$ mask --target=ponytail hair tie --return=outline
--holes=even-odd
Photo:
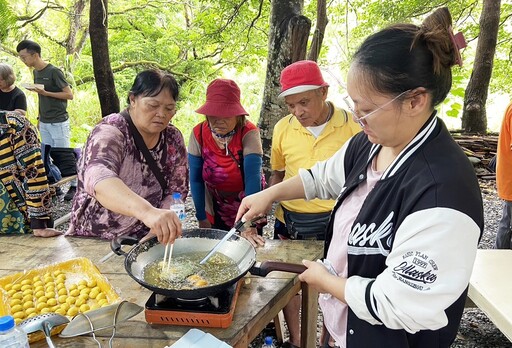
[[[456,34],[453,33],[453,28],[449,27],[448,31],[450,39],[454,47],[455,61],[455,63],[462,67],[463,63],[462,62],[462,58],[460,52],[461,49],[466,47],[467,43],[462,32],[459,32]]]

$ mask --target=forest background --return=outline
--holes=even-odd
[[[450,128],[472,132],[463,121],[465,113],[469,111],[468,94],[477,95],[481,106],[484,131],[498,131],[503,113],[512,93],[512,0],[272,0],[195,0],[175,1],[145,0],[0,0],[0,61],[12,64],[17,75],[17,83],[32,82],[32,73],[18,58],[15,46],[23,39],[31,39],[41,44],[43,59],[61,68],[72,85],[75,99],[68,104],[72,130],[72,146],[81,147],[90,130],[103,116],[95,78],[95,69],[93,31],[104,25],[108,38],[106,59],[100,60],[107,71],[111,68],[113,79],[113,93],[119,96],[119,107],[124,109],[128,91],[137,72],[149,68],[158,68],[174,74],[181,86],[178,113],[172,121],[182,132],[187,140],[193,126],[205,117],[194,112],[205,100],[206,87],[211,80],[218,77],[234,79],[242,89],[242,102],[250,114],[250,119],[265,129],[265,118],[269,117],[265,103],[269,88],[278,91],[277,76],[268,75],[272,67],[291,63],[293,57],[273,64],[272,50],[280,50],[272,39],[290,16],[298,15],[312,22],[306,30],[305,50],[301,58],[312,57],[317,60],[330,84],[329,99],[341,106],[341,97],[345,92],[344,83],[351,56],[366,36],[394,22],[410,22],[418,24],[437,7],[447,6],[452,13],[455,32],[463,31],[469,46],[461,51],[465,65],[453,68],[454,82],[450,95],[440,108],[440,114]],[[34,123],[37,116],[37,94],[26,91],[28,99],[28,116]],[[280,118],[287,113],[282,101],[277,100],[274,93],[272,101]],[[279,18],[279,12],[294,11]],[[271,137],[268,130],[262,137]],[[476,92],[474,85],[482,89]]]

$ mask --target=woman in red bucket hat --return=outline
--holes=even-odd
[[[225,79],[216,79],[209,84],[206,93],[206,102],[195,111],[206,116],[206,120],[195,126],[191,134],[189,143],[188,154],[190,169],[190,181],[192,196],[196,210],[196,216],[200,228],[213,228],[228,230],[234,225],[236,213],[243,197],[260,191],[265,183],[262,173],[262,146],[258,128],[245,118],[248,114],[241,104],[240,99],[240,89],[233,80]],[[264,240],[261,236],[261,225],[257,229],[249,229],[242,234],[255,246],[264,244]]]

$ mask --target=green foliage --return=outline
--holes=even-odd
[[[109,2],[109,47],[111,63],[114,70],[116,90],[124,108],[127,93],[136,73],[144,69],[156,67],[174,73],[181,86],[178,114],[173,121],[187,137],[193,125],[204,117],[193,112],[203,103],[207,84],[216,77],[232,78],[241,86],[242,102],[255,122],[259,114],[265,76],[271,0],[189,0],[185,2],[174,0],[165,2],[152,0],[117,0]],[[343,82],[353,52],[367,35],[394,22],[410,22],[418,24],[435,8],[448,5],[452,14],[455,29],[464,32],[470,45],[462,53],[465,63],[464,68],[453,68],[454,80],[452,91],[441,107],[441,114],[453,117],[461,117],[465,87],[470,76],[479,30],[479,19],[483,2],[472,0],[448,1],[444,0],[352,0],[327,2],[328,23],[319,63]],[[85,142],[88,131],[100,118],[100,109],[93,77],[92,54],[88,39],[82,46],[78,44],[80,37],[87,29],[89,12],[87,8],[80,15],[82,26],[77,34],[76,47],[67,47],[74,5],[79,0],[61,0],[57,2],[42,2],[30,0],[0,0],[0,35],[10,33],[2,42],[11,52],[21,39],[28,38],[39,42],[43,48],[43,58],[63,69],[73,86],[75,97],[69,104],[73,133],[73,143],[78,144]],[[512,5],[509,1],[502,1],[502,21],[491,83],[491,92],[511,93],[512,59],[512,28],[510,24]],[[1,59],[13,63],[20,82],[30,82],[32,78],[30,71],[13,55]],[[314,29],[317,1],[304,1],[304,14],[311,19]],[[29,118],[36,120],[37,97],[33,93],[27,93],[29,100]],[[10,19],[9,13],[14,13],[18,18]],[[15,24],[16,30],[4,29]],[[71,48],[76,50],[77,54],[70,54]]]
[[[4,40],[8,35],[10,30],[13,29],[15,22],[15,16],[7,0],[0,0],[0,42]]]

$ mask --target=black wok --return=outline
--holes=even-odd
[[[156,293],[175,298],[190,299],[196,299],[216,295],[235,283],[248,272],[254,275],[265,276],[270,272],[275,270],[296,273],[301,273],[306,269],[303,265],[280,262],[268,261],[263,262],[259,267],[255,267],[256,257],[256,250],[249,241],[234,234],[230,239],[225,242],[218,251],[234,260],[238,266],[239,272],[236,276],[226,282],[193,289],[180,289],[180,290],[160,288],[145,282],[143,276],[143,270],[147,265],[163,258],[165,250],[165,246],[159,243],[156,237],[152,238],[141,243],[134,237],[121,236],[111,242],[111,247],[114,253],[125,256],[125,268],[127,272],[133,279],[146,288]],[[184,229],[181,238],[176,239],[173,249],[173,257],[194,252],[204,251],[205,255],[214,247],[217,242],[225,236],[226,231],[214,229]],[[135,245],[127,253],[122,250],[122,245]]]

